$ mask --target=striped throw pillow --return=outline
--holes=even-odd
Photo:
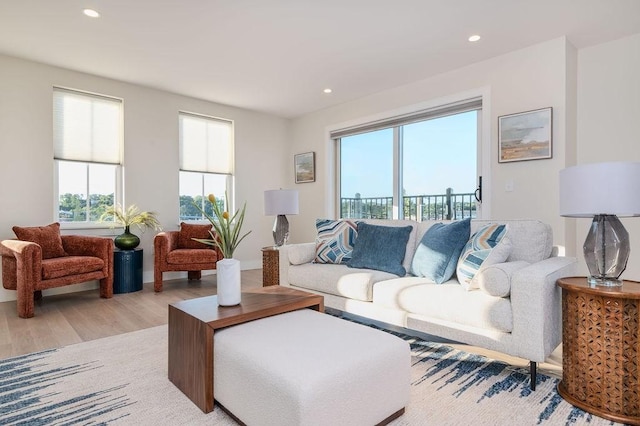
[[[316,256],[314,262],[319,263],[339,264],[344,263],[351,259],[354,244],[357,234],[357,222],[350,220],[340,220],[316,219],[317,236],[316,241]]]
[[[479,271],[491,265],[504,262],[510,254],[511,244],[506,236],[508,229],[507,225],[489,224],[478,230],[469,240],[462,251],[458,262],[456,271],[458,280],[463,287],[467,290],[479,289],[479,285],[475,283],[474,278]]]

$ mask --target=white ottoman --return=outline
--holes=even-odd
[[[215,399],[246,425],[271,425],[286,426],[328,425],[371,426],[385,423],[402,414],[409,400],[410,374],[410,349],[408,343],[396,336],[308,309],[303,309],[227,328],[216,332],[214,339],[214,387]]]

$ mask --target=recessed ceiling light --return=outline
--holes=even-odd
[[[332,89],[328,88],[326,88],[322,91],[326,94],[332,93]]]
[[[92,9],[84,9],[83,12],[86,16],[94,18],[96,18],[100,17],[100,14],[96,11]]]
[[[480,40],[482,38],[478,35],[473,35],[468,38],[468,41],[472,42],[476,42]]]

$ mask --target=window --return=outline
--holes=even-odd
[[[54,158],[54,166],[56,175],[55,216],[59,222],[81,223],[85,224],[97,221],[107,207],[121,202],[121,181],[122,177],[121,152],[123,137],[123,115],[122,100],[98,95],[58,88],[54,88],[53,94]]]
[[[179,117],[180,173],[179,197],[180,201],[179,220],[201,220],[206,219],[193,203],[199,205],[208,214],[213,214],[211,204],[206,201],[208,194],[214,194],[221,203],[225,198],[225,192],[232,201],[233,153],[233,125],[231,121],[189,113],[180,112]],[[230,206],[220,206],[228,210]]]
[[[339,215],[343,218],[355,218],[410,219],[420,221],[430,219],[459,219],[477,216],[477,202],[481,192],[477,190],[478,162],[477,158],[481,107],[481,99],[475,99],[451,105],[337,131],[330,133],[336,142],[338,155],[338,197]]]

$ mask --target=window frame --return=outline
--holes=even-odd
[[[87,220],[80,222],[74,222],[60,221],[60,181],[59,177],[60,169],[60,162],[64,161],[69,162],[75,162],[87,165],[87,174],[86,178],[87,192],[87,202],[91,195],[88,188],[90,184],[89,177],[90,172],[88,167],[92,164],[109,164],[115,166],[115,176],[114,201],[115,205],[124,205],[124,168],[123,164],[124,146],[124,99],[118,97],[77,89],[60,86],[53,86],[52,95],[53,99],[56,91],[71,93],[75,95],[84,96],[88,98],[100,98],[119,103],[119,127],[118,131],[119,163],[107,163],[96,161],[82,161],[60,158],[56,158],[54,152],[53,163],[54,174],[53,181],[53,220],[60,223],[61,229],[106,229],[114,227],[112,223]],[[55,136],[55,111],[52,126],[53,133]],[[87,216],[89,218],[89,211],[87,210]],[[87,203],[87,209],[89,208],[89,204]]]
[[[181,181],[181,172],[199,174],[201,178],[201,187],[203,203],[209,194],[205,192],[206,185],[205,180],[205,176],[226,176],[225,189],[229,202],[230,206],[225,206],[227,210],[232,211],[235,207],[235,124],[234,120],[188,111],[178,110],[179,129],[179,133],[178,137],[180,161],[178,173],[179,188]],[[230,129],[229,146],[229,153],[230,157],[229,162],[230,173],[221,173],[212,171],[192,170],[182,168],[182,137],[180,121],[183,115],[211,121],[228,123]],[[179,189],[178,198],[178,222],[197,224],[209,223],[208,219],[203,215],[198,219],[182,219],[180,208],[181,207],[180,198],[183,195]]]
[[[483,89],[435,101],[428,102],[421,104],[363,119],[334,126],[327,130],[331,156],[334,160],[332,166],[335,171],[330,175],[334,177],[332,188],[333,195],[329,212],[338,219],[342,216],[341,195],[341,138],[389,128],[393,129],[393,194],[392,219],[397,220],[404,217],[404,204],[401,200],[403,172],[402,162],[403,150],[402,126],[427,120],[450,116],[471,111],[477,111],[476,164],[476,185],[478,185],[478,178],[482,179],[483,193],[482,201],[476,204],[476,215],[478,219],[490,214],[489,195],[490,168],[488,166],[490,147],[485,146],[490,140],[490,127],[487,121],[487,105],[488,89]]]

